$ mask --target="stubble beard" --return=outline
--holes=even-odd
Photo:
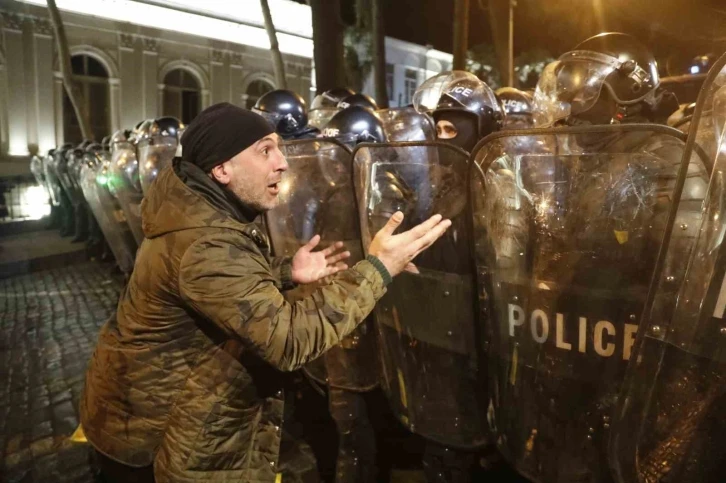
[[[260,213],[263,213],[275,208],[278,203],[278,198],[276,197],[271,201],[267,201],[265,192],[256,192],[254,187],[243,182],[233,186],[230,186],[230,189],[235,196],[246,206]]]

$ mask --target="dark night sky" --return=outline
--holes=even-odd
[[[721,54],[726,50],[726,0],[519,0],[515,13],[515,55],[536,47],[543,47],[556,57],[588,37],[604,31],[620,31],[634,35],[653,49],[660,63],[676,65],[687,64],[694,56],[709,53]],[[385,31],[387,35],[420,44],[432,44],[435,49],[452,52],[453,0],[380,0],[384,6]],[[491,42],[490,20],[486,9],[491,0],[471,0],[469,46]],[[354,0],[341,0],[344,22],[354,21]]]

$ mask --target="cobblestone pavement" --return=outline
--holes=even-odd
[[[92,482],[93,478],[89,463],[89,446],[69,442],[69,437],[78,425],[78,405],[86,364],[96,342],[98,330],[116,305],[122,279],[113,274],[110,264],[84,263],[74,266],[23,275],[0,280],[0,482]]]

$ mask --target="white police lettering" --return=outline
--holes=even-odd
[[[460,86],[457,86],[452,89],[451,92],[460,94],[466,97],[470,97],[474,90]]]
[[[520,337],[529,332],[536,343],[544,344],[553,339],[556,348],[567,351],[573,351],[573,345],[566,337],[566,333],[574,336],[574,327],[566,330],[569,325],[576,324],[577,330],[577,350],[581,353],[593,352],[602,357],[612,357],[615,353],[621,354],[624,361],[630,359],[638,327],[636,324],[626,323],[622,325],[622,334],[618,334],[618,329],[613,322],[606,320],[593,320],[586,317],[568,317],[561,313],[554,313],[554,337],[550,337],[550,319],[552,315],[540,309],[533,310],[529,318],[529,331],[524,326],[527,321],[526,311],[520,306],[515,304],[508,304],[508,324],[510,337]]]
[[[525,107],[523,103],[519,101],[511,99],[505,99],[503,103],[507,112],[520,112],[525,110]]]
[[[323,138],[324,137],[336,137],[339,133],[339,129],[333,128],[325,128],[322,133]]]

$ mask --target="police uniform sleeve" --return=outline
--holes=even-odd
[[[218,234],[200,238],[189,247],[182,258],[179,269],[179,291],[184,302],[205,320],[219,327],[231,337],[239,338],[244,345],[279,370],[292,371],[314,359],[339,342],[362,322],[385,292],[384,280],[379,271],[370,261],[364,260],[347,270],[338,273],[308,296],[294,303],[287,302],[276,286],[277,281],[267,260],[254,243],[242,234]]]

